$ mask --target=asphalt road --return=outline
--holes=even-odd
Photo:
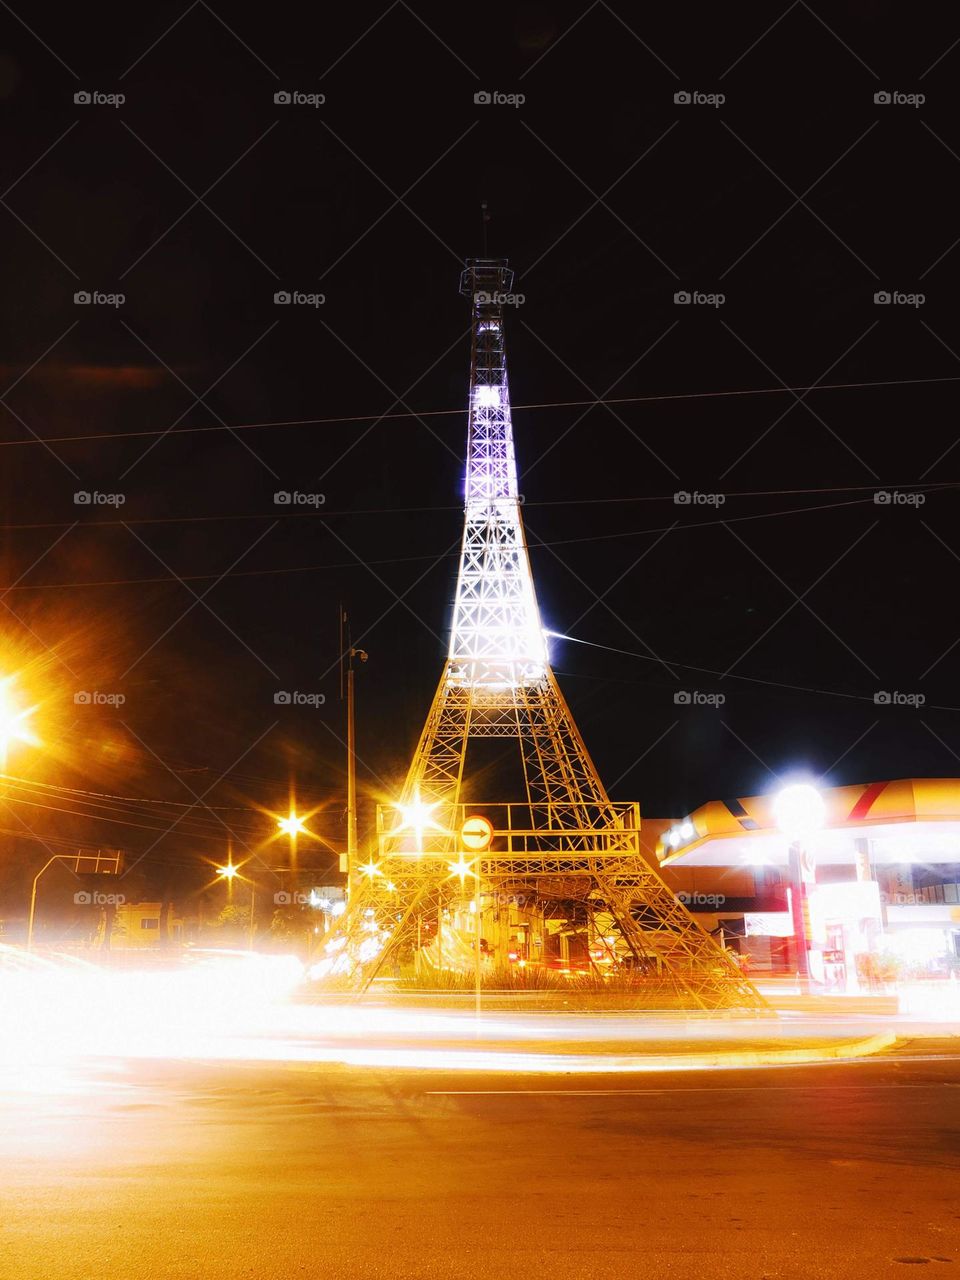
[[[121,1063],[29,1081],[26,1092],[0,1097],[0,1275],[3,1280],[234,1280],[298,1276],[542,1278],[670,1277],[809,1278],[900,1276],[922,1267],[960,1276],[960,1059],[915,1057],[802,1068],[587,1077],[373,1071],[332,1065]]]

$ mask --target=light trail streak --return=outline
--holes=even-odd
[[[582,1074],[714,1070],[788,1064],[748,1061],[757,1046],[774,1054],[835,1045],[896,1032],[908,1037],[920,1031],[915,1015],[823,1014],[807,1009],[773,1019],[719,1017],[680,1011],[523,1011],[492,1009],[480,1019],[468,1008],[431,1007],[427,997],[388,996],[392,1003],[309,1002],[304,966],[294,957],[223,951],[191,952],[174,967],[112,968],[73,958],[47,959],[0,946],[0,1093],[83,1093],[103,1089],[87,1072],[92,1062],[116,1073],[118,1085],[138,1082],[137,1061],[270,1062],[300,1068],[329,1063],[378,1069]],[[950,1001],[938,1019],[930,1019],[926,1034],[960,1034],[960,1023]]]

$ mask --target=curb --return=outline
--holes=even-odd
[[[324,1050],[306,1057],[284,1060],[289,1070],[310,1070],[322,1064],[386,1069],[442,1070],[492,1072],[594,1074],[639,1073],[700,1070],[715,1068],[737,1069],[761,1065],[818,1063],[870,1056],[890,1047],[897,1042],[897,1035],[885,1032],[859,1040],[824,1047],[654,1056],[628,1055],[523,1053],[488,1050],[438,1050],[425,1053],[421,1050],[348,1048]]]
[[[894,1045],[898,1037],[891,1033],[881,1033],[861,1040],[823,1047],[779,1050],[737,1051],[705,1055],[675,1055],[669,1058],[659,1059],[647,1058],[647,1062],[670,1062],[670,1069],[681,1069],[685,1067],[740,1067],[778,1063],[785,1064],[798,1064],[851,1059],[873,1055]]]

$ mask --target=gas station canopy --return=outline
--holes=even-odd
[[[849,863],[855,840],[869,840],[873,863],[898,863],[914,861],[960,862],[960,779],[907,779],[818,789],[824,808],[821,827],[804,841],[816,850],[818,864]],[[777,791],[759,796],[709,802],[665,832],[657,846],[657,857],[665,867],[682,862],[683,866],[787,865],[791,838],[778,828],[774,813]]]

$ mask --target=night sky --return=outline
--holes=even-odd
[[[4,116],[3,415],[2,665],[37,690],[40,748],[20,747],[8,771],[49,789],[7,786],[2,884],[20,884],[53,850],[120,845],[161,880],[221,853],[231,823],[241,846],[270,824],[246,809],[282,807],[291,781],[333,846],[345,843],[338,622],[341,601],[370,662],[357,674],[363,829],[402,778],[440,673],[455,582],[469,353],[469,309],[457,291],[463,257],[483,253],[480,203],[489,202],[488,252],[510,258],[524,302],[508,312],[508,357],[525,516],[544,625],[608,649],[552,641],[554,666],[609,790],[653,815],[680,815],[711,798],[757,793],[798,768],[835,783],[960,772],[956,655],[960,540],[956,518],[960,139],[955,106],[960,24],[949,7],[912,10],[878,0],[781,5],[234,5],[61,7],[39,3],[4,12],[0,80]],[[274,705],[278,689],[325,696],[321,707]],[[318,507],[275,505],[277,490],[324,495]],[[274,304],[280,290],[324,295],[322,306]],[[875,705],[878,690],[925,697],[923,706]],[[122,305],[73,303],[76,291],[125,295]],[[123,505],[74,503],[76,491],[124,495]],[[273,102],[278,91],[326,95],[323,105]],[[723,505],[675,503],[676,491],[723,495]],[[923,502],[875,503],[876,490],[922,493]],[[677,704],[679,692],[725,696],[723,706]],[[674,303],[678,290],[725,297],[721,305]],[[78,691],[124,696],[121,706],[76,703]],[[477,91],[525,96],[525,103],[474,104]],[[80,792],[165,802],[125,807]],[[165,835],[174,814],[200,794],[204,802]],[[127,100],[74,104],[79,90]],[[877,291],[925,298],[875,305]],[[680,90],[726,101],[674,103]],[[878,91],[926,98],[875,104]]]

